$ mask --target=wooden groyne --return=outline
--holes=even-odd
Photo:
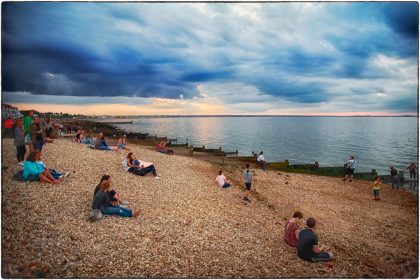
[[[214,148],[207,148],[204,146],[195,147],[189,144],[187,139],[186,143],[178,143],[178,138],[169,138],[165,136],[149,135],[148,133],[126,132],[114,127],[109,123],[88,121],[84,120],[76,120],[73,119],[64,121],[65,125],[80,126],[95,133],[103,132],[105,136],[117,139],[120,135],[125,134],[129,142],[149,146],[153,146],[162,140],[166,141],[168,147],[175,150],[177,154],[200,158],[211,162],[221,164],[242,165],[249,162],[253,167],[258,168],[257,159],[257,154],[253,151],[250,156],[243,155],[239,155],[238,150],[234,151],[224,151],[222,147]],[[321,167],[317,161],[312,164],[295,164],[291,165],[287,159],[279,162],[266,162],[266,168],[270,170],[276,170],[290,172],[311,174],[323,176],[343,177],[346,170],[346,165],[329,167]],[[358,179],[368,180],[372,180],[379,174],[373,168],[371,172],[356,172],[354,177]],[[406,180],[401,170],[400,175],[401,184],[408,183],[413,183],[418,184],[418,180]],[[384,183],[389,183],[392,181],[390,175],[379,175]],[[71,137],[76,134],[61,135]],[[122,122],[115,122],[119,124]]]

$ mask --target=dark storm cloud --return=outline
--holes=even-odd
[[[329,88],[335,79],[348,79],[347,83],[357,80],[370,82],[369,88],[377,88],[376,79],[391,76],[372,67],[372,61],[379,56],[386,56],[385,61],[411,60],[416,59],[418,18],[417,3],[268,3],[254,4],[198,3],[148,3],[2,2],[2,89],[8,92],[29,92],[36,95],[80,96],[110,97],[121,96],[172,98],[171,99],[201,97],[197,88],[201,83],[240,84],[245,88],[250,87],[259,90],[258,94],[303,104],[329,102],[342,93],[334,92]],[[405,102],[400,102],[397,109],[403,109]],[[364,92],[362,87],[349,92]],[[367,90],[366,95],[373,94]]]

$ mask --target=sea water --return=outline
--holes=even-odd
[[[150,135],[165,136],[178,139],[178,143],[188,143],[195,146],[204,146],[208,148],[216,148],[221,147],[225,151],[234,151],[238,150],[240,155],[249,155],[253,152],[263,151],[266,161],[282,161],[286,159],[292,164],[319,162],[320,166],[342,166],[349,156],[354,155],[357,161],[357,172],[369,172],[373,169],[377,170],[380,175],[389,174],[389,166],[395,166],[399,170],[405,170],[405,176],[408,176],[407,166],[412,162],[418,163],[418,117],[413,117],[158,117],[154,118],[133,118],[133,124],[116,125],[128,131],[147,133]],[[128,119],[112,119],[112,121],[123,121]]]

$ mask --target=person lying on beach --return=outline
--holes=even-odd
[[[232,185],[230,183],[223,174],[223,172],[224,171],[220,170],[218,175],[215,180],[215,184],[222,188],[228,188]]]
[[[120,149],[130,150],[127,146],[127,142],[126,135],[121,135],[119,138],[117,146],[119,150]]]
[[[138,160],[135,155],[131,152],[127,155],[127,157],[122,163],[125,170],[131,173],[138,175],[143,176],[149,173],[152,173],[153,177],[158,180],[161,179],[158,175],[154,166],[152,162],[147,162]]]
[[[55,179],[61,179],[68,176],[69,174],[69,172],[64,172],[64,173],[56,171],[57,170],[47,168],[46,164],[41,160],[42,153],[39,151],[34,151],[37,153],[36,158],[37,158],[36,163],[40,165],[46,170],[50,172],[50,173],[54,178]]]
[[[289,246],[293,247],[297,247],[298,243],[299,234],[300,228],[300,224],[302,217],[303,219],[303,215],[301,212],[297,211],[290,220],[288,220],[285,226],[284,233],[284,240]]]
[[[172,155],[174,154],[173,150],[169,150],[167,149],[167,145],[165,141],[161,140],[158,144],[157,143],[155,147],[157,152],[163,153],[168,155]]]
[[[34,151],[29,154],[24,164],[23,171],[23,177],[25,181],[38,181],[57,184],[60,182],[59,180],[54,178],[51,174],[48,169],[46,169],[41,165],[36,162],[40,160],[39,153],[40,155],[39,151]]]
[[[110,190],[110,178],[107,180],[101,180],[99,190],[95,194],[93,198],[92,207],[93,210],[97,209],[101,211],[102,214],[107,215],[118,215],[124,217],[137,217],[140,213],[139,209],[136,211],[123,207],[112,202],[108,194]]]
[[[266,170],[266,163],[263,153],[263,151],[261,151],[258,156],[257,158],[257,162],[262,169],[265,170]]]
[[[103,175],[101,179],[99,184],[95,188],[93,196],[95,196],[98,191],[100,190],[102,182],[108,180],[110,184],[110,189],[107,193],[108,196],[112,204],[116,205],[125,206],[123,205],[128,204],[125,200],[124,202],[120,193],[119,193],[114,189],[112,189],[112,183],[111,176],[109,175]]]
[[[332,260],[333,254],[331,253],[323,251],[326,249],[323,245],[318,245],[318,238],[315,233],[316,223],[315,219],[309,218],[306,223],[307,227],[299,232],[298,241],[297,252],[299,257],[304,260],[309,262],[328,261]]]

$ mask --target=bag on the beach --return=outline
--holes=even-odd
[[[98,220],[99,220],[103,218],[103,215],[99,209],[94,209],[90,212],[88,220],[92,222]]]
[[[23,177],[23,170],[19,170],[21,171],[17,171],[13,176],[14,179],[18,181],[25,181]]]

